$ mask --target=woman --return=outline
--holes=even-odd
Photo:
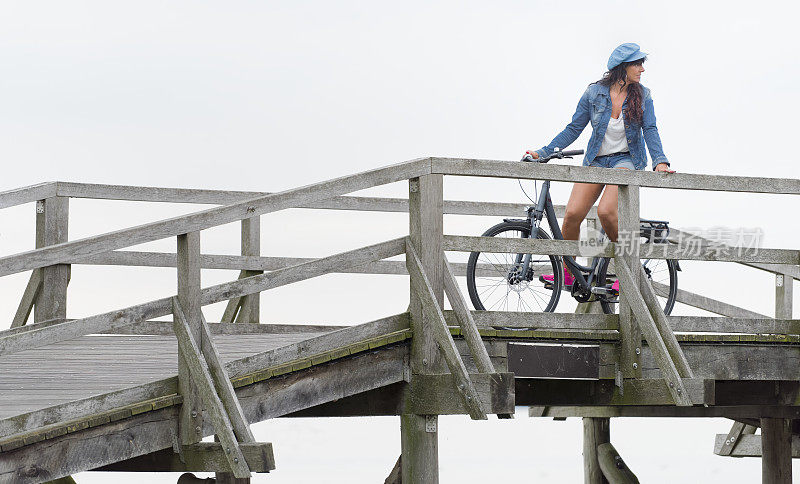
[[[608,61],[608,70],[599,81],[589,85],[580,100],[571,122],[546,146],[538,150],[526,151],[535,159],[552,154],[556,148],[564,149],[576,140],[587,124],[591,122],[593,131],[587,147],[583,165],[596,167],[643,170],[647,164],[644,143],[649,149],[654,171],[674,173],[662,150],[650,90],[640,84],[641,75],[645,70],[643,66],[646,56],[635,43],[625,43],[614,49]],[[586,183],[575,183],[566,207],[562,228],[563,237],[567,240],[578,240],[581,223],[603,191],[597,211],[603,228],[610,239],[616,243],[618,232],[617,200],[618,186]],[[564,264],[564,284],[571,285],[575,280]],[[611,285],[614,290],[619,291],[619,281]],[[553,276],[544,275],[544,279],[552,281]]]

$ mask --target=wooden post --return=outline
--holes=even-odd
[[[35,299],[34,322],[40,322],[58,318],[66,318],[66,308],[67,286],[70,274],[70,264],[58,264],[42,268],[42,286]],[[36,249],[69,241],[68,240],[69,197],[53,197],[37,201],[36,206]]]
[[[437,416],[426,416],[410,414],[402,414],[401,419],[401,482],[429,484],[438,483],[438,421]]]
[[[639,270],[632,270],[640,265],[638,257],[640,224],[639,209],[639,187],[635,185],[619,185],[618,190],[618,256],[627,261],[632,271],[637,288],[640,280]],[[631,306],[622,296],[620,299],[619,318],[621,346],[620,365],[623,376],[629,378],[640,378],[642,374],[641,367],[641,333],[631,310]],[[625,288],[621,283],[619,291],[624,292]]]
[[[203,343],[201,321],[202,317],[200,299],[201,282],[200,269],[200,232],[192,232],[177,236],[177,253],[178,299],[188,324],[192,336],[202,350]],[[183,397],[179,421],[180,436],[181,444],[185,445],[198,442],[202,439],[203,416],[203,405],[197,388],[191,377],[189,364],[179,345],[178,352],[178,364],[179,392]]]
[[[762,460],[762,483],[769,484],[790,484],[792,480],[792,460],[791,443],[790,420],[778,418],[761,418]]]
[[[243,219],[241,222],[241,255],[246,256],[260,256],[260,217],[254,217],[249,219]],[[244,297],[241,302],[241,307],[236,321],[242,323],[259,323],[260,309],[260,293],[256,293]],[[262,273],[264,271],[243,271],[243,277],[248,277]]]
[[[584,484],[609,484],[603,474],[598,460],[597,447],[602,444],[610,442],[610,418],[583,418],[583,448],[584,470]]]
[[[435,298],[441,307],[444,297],[442,236],[443,232],[443,175],[426,175],[409,180],[409,201],[410,239],[424,269]],[[438,484],[438,416],[403,414],[401,418],[402,482],[428,484]],[[425,315],[422,306],[422,300],[413,289],[420,284],[412,280],[410,288],[410,303],[411,325],[414,335],[412,341],[410,361],[411,379],[416,374],[446,373],[446,368],[435,343],[433,325],[440,323]]]
[[[775,285],[776,302],[775,317],[777,319],[792,319],[793,291],[793,276],[786,274],[776,274]]]

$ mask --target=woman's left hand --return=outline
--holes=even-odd
[[[660,163],[655,167],[655,171],[659,172],[674,173],[675,173],[675,171],[669,169],[669,165],[665,163]]]

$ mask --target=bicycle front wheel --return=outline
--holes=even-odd
[[[559,300],[563,282],[563,275],[560,257],[531,254],[527,273],[524,278],[520,278],[524,254],[484,252],[471,252],[467,266],[467,284],[470,297],[475,309],[483,310],[534,312],[553,312]],[[525,222],[504,222],[490,228],[482,235],[486,237],[529,238],[531,226]],[[537,239],[550,239],[549,235],[539,227]],[[539,280],[541,275],[554,275],[553,282]]]

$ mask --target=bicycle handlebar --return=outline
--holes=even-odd
[[[521,161],[526,162],[531,162],[546,163],[553,158],[557,158],[561,159],[584,154],[584,150],[567,150],[565,151],[556,151],[547,157],[535,159],[530,154],[526,154]]]

